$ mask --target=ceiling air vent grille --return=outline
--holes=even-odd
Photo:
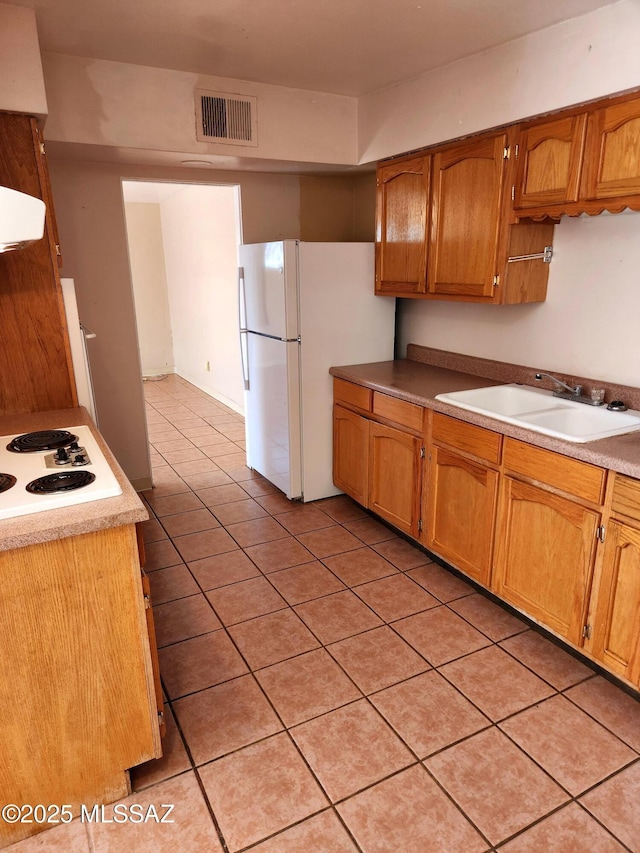
[[[195,90],[196,116],[196,137],[201,142],[213,142],[247,146],[257,146],[257,122],[256,117],[257,101],[255,97]]]

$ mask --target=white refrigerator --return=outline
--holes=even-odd
[[[310,501],[339,494],[332,480],[332,378],[327,371],[332,366],[391,360],[394,354],[395,298],[374,296],[374,243],[316,243],[286,240],[277,242],[240,245],[239,310],[245,401],[247,464],[283,491],[288,498]]]

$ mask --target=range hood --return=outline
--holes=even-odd
[[[0,186],[0,253],[23,248],[43,237],[45,220],[45,203],[40,199],[9,188]]]

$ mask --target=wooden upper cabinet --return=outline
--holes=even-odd
[[[429,189],[431,156],[426,155],[379,166],[377,178],[376,246],[376,294],[415,294],[424,293],[426,286],[426,269]]]
[[[587,112],[580,114],[543,122],[522,125],[517,148],[517,173],[514,197],[514,210],[578,201],[585,140]]]
[[[502,133],[494,136],[479,138],[439,150],[434,155],[432,204],[431,241],[428,265],[428,295],[447,298],[458,297],[494,301],[494,278],[498,273],[497,255],[500,230],[507,136]]]
[[[582,191],[583,197],[588,200],[602,200],[625,196],[640,194],[640,97],[636,96],[632,98],[601,107],[590,115],[586,151],[586,158]]]

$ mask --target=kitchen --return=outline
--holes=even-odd
[[[504,45],[417,79],[360,99],[359,136],[363,163],[498,124],[637,86],[638,74],[634,37],[638,33],[635,4],[617,3],[564,25],[523,38],[520,44]],[[518,363],[633,385],[636,359],[633,316],[638,297],[633,273],[634,213],[617,217],[562,222],[558,227],[547,302],[539,306],[482,307],[444,304],[407,303],[402,307],[401,340]],[[89,156],[92,144],[106,144],[88,124],[97,114],[88,99],[92,93],[129,80],[131,91],[144,92],[156,72],[98,61],[92,63],[51,53],[45,56],[50,116],[47,128],[51,174],[64,252],[75,279],[94,282],[91,294],[79,295],[83,312],[94,312],[87,325],[98,323],[104,347],[112,340],[114,360],[98,391],[124,401],[134,424],[125,428],[127,448],[117,454],[130,479],[142,481],[149,474],[136,462],[143,417],[140,391],[134,380],[136,356],[128,318],[121,309],[132,300],[123,284],[128,278],[118,184],[120,177],[182,177],[195,174],[177,166],[113,165],[68,159],[73,146],[86,146],[76,154]],[[298,230],[311,218],[317,199],[344,198],[344,188],[334,177],[327,186],[320,177],[307,180],[304,191],[293,176],[238,173],[243,193],[245,239],[254,241],[292,235],[314,239],[313,226],[306,235]],[[566,265],[562,277],[555,272],[572,246],[576,257],[596,240],[591,235],[595,226],[607,227],[602,243],[614,246],[613,261],[597,251],[575,276]],[[356,238],[367,220],[363,210],[371,210],[371,178],[348,178],[355,209],[350,226]],[[125,148],[151,144],[140,136],[142,120],[132,115],[109,131],[112,144]],[[107,404],[105,431],[110,446],[124,443],[119,407]],[[354,101],[343,96],[321,106],[334,108],[332,130],[341,115],[352,134]],[[351,136],[341,152],[321,152],[321,156],[352,163]],[[566,87],[557,85],[561,68],[571,68]],[[615,299],[602,300],[602,284],[615,289]],[[114,99],[107,97],[101,107],[108,121]],[[414,103],[433,103],[433,109],[416,114]],[[584,271],[600,289],[582,287]],[[317,132],[316,146],[326,142],[327,130]],[[307,162],[312,157],[308,146],[296,159]],[[549,85],[541,85],[541,67],[547,70]],[[603,55],[616,55],[616,62],[603,62]],[[166,71],[163,78],[170,89],[172,75]],[[280,201],[277,207],[269,203],[274,193]],[[72,105],[78,105],[79,116],[72,116]],[[260,203],[270,218],[258,214]],[[572,311],[579,300],[578,320]]]

